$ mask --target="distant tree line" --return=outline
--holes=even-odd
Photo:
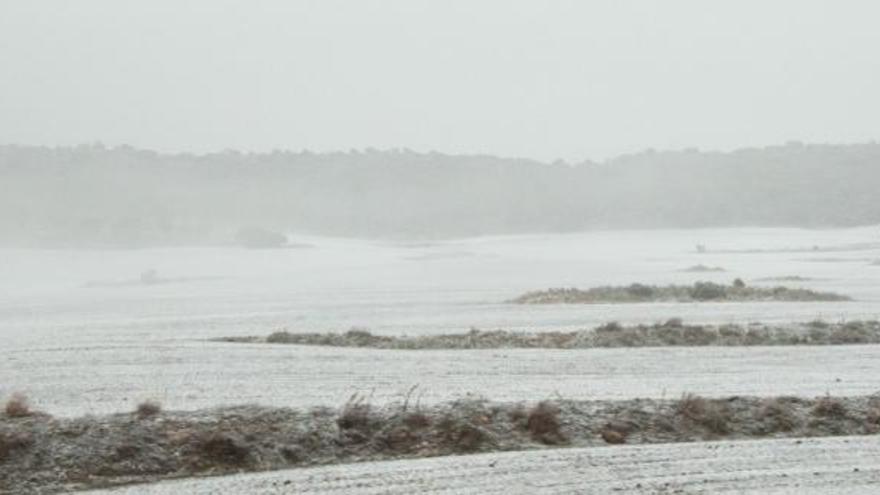
[[[7,245],[106,245],[139,246],[233,242],[243,229],[364,237],[437,238],[493,234],[582,231],[592,229],[733,226],[780,226],[825,227],[880,223],[880,144],[840,145],[793,144],[725,153],[695,151],[645,152],[619,157],[602,163],[554,164],[489,156],[368,150],[343,153],[278,152],[266,153],[163,154],[126,147],[108,148],[98,145],[63,148],[0,146],[0,243]]]

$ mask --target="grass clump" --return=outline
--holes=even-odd
[[[8,460],[17,452],[31,447],[34,443],[33,437],[29,434],[24,432],[11,433],[7,432],[0,432],[0,462]]]
[[[723,272],[727,271],[723,267],[717,266],[710,266],[703,264],[698,264],[683,269],[680,271],[691,273],[700,273]]]
[[[780,398],[772,398],[764,401],[757,413],[757,419],[764,424],[768,433],[773,432],[791,432],[800,426],[801,422],[790,402]]]
[[[685,394],[675,406],[676,414],[695,424],[699,425],[712,433],[720,435],[726,434],[730,432],[730,420],[732,415],[728,407],[723,401],[708,399],[692,394]]]
[[[34,414],[30,407],[28,398],[23,393],[14,393],[7,401],[4,408],[5,416],[12,418],[21,418],[30,416]]]
[[[250,448],[241,440],[232,434],[218,431],[209,434],[198,439],[197,444],[197,448],[202,460],[209,465],[223,465],[237,467],[243,467],[248,465],[250,460]]]
[[[562,431],[559,417],[560,409],[556,404],[548,401],[542,401],[529,411],[526,418],[526,427],[532,438],[542,443],[549,444],[558,444],[566,442],[566,438]]]
[[[826,396],[817,400],[811,412],[815,416],[827,418],[833,418],[837,419],[844,418],[848,415],[848,410],[845,404],[839,399],[830,396]]]
[[[374,407],[366,397],[355,394],[342,407],[301,410],[250,405],[198,411],[164,411],[162,421],[132,421],[131,414],[56,420],[40,413],[26,420],[0,421],[0,485],[10,493],[53,493],[188,476],[229,474],[249,471],[368,461],[429,457],[473,452],[506,451],[564,446],[587,447],[606,445],[701,441],[722,437],[734,439],[759,438],[769,434],[786,438],[880,433],[880,396],[799,398],[787,397],[730,397],[716,400],[687,393],[677,400],[639,399],[620,401],[557,400],[532,403],[493,402],[471,396],[455,401],[408,409],[410,393],[404,401]]]
[[[349,399],[339,412],[336,422],[343,441],[347,443],[364,443],[368,441],[379,427],[378,420],[374,415],[372,406],[366,396],[355,393]]]
[[[156,416],[161,413],[161,406],[158,402],[149,400],[139,403],[136,409],[135,413],[139,419],[145,419]]]
[[[780,286],[771,288],[748,286],[740,279],[736,279],[730,285],[701,281],[689,286],[682,285],[652,286],[640,284],[632,284],[628,286],[608,286],[596,287],[585,290],[573,288],[556,288],[526,293],[510,301],[517,304],[572,304],[617,303],[674,302],[747,302],[770,301],[795,302],[846,301],[851,299],[839,294]]]
[[[880,321],[859,321],[830,323],[818,320],[799,324],[764,325],[755,323],[744,325],[729,324],[717,325],[686,324],[679,318],[671,318],[662,324],[625,326],[613,321],[595,328],[564,332],[556,331],[532,333],[498,330],[485,331],[473,329],[466,333],[411,336],[376,336],[364,330],[339,334],[308,334],[277,332],[264,339],[256,337],[228,337],[219,340],[233,343],[256,342],[347,347],[367,347],[399,350],[533,348],[564,349],[607,347],[715,346],[834,345],[880,343]]]

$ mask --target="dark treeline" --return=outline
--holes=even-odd
[[[0,146],[0,240],[3,244],[52,246],[151,245],[229,243],[241,229],[255,227],[288,232],[367,237],[443,238],[483,234],[578,231],[587,229],[728,226],[845,226],[880,223],[880,144],[840,145],[790,145],[724,153],[691,151],[649,152],[623,156],[600,164],[588,162],[575,165],[493,157],[374,150],[317,154],[308,152],[164,154],[124,147],[82,146],[70,148]]]

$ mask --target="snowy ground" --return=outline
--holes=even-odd
[[[432,243],[402,243],[328,239],[296,239],[315,245],[311,248],[279,250],[212,248],[120,250],[0,250],[0,399],[17,390],[29,394],[36,407],[57,415],[126,411],[145,398],[157,399],[168,409],[189,409],[245,403],[287,406],[339,405],[355,391],[371,394],[376,402],[397,398],[415,384],[430,402],[470,393],[484,394],[495,400],[537,400],[558,395],[571,398],[679,397],[684,391],[707,395],[857,395],[877,392],[880,373],[880,346],[834,347],[448,351],[393,351],[212,343],[210,337],[266,334],[283,327],[293,331],[342,331],[358,325],[386,335],[467,331],[468,327],[540,330],[585,328],[610,321],[650,323],[677,316],[694,323],[737,323],[880,318],[880,237],[875,227],[837,230],[758,229],[622,232],[484,238]],[[590,481],[599,493],[618,487],[631,492],[641,471],[651,481],[683,483],[688,492],[700,491],[704,477],[711,492],[779,488],[788,493],[827,492],[841,486],[855,494],[877,475],[857,459],[878,461],[875,439],[806,441],[803,445],[771,443],[629,447],[620,450],[545,452],[329,468],[231,479],[194,482],[173,493],[260,492],[290,478],[310,490],[360,486],[362,490],[410,492],[415,482],[419,489],[450,483],[482,493],[498,488],[508,492],[528,482],[557,491],[576,491]],[[759,278],[797,275],[810,280],[783,284],[851,295],[856,301],[836,303],[678,304],[517,306],[502,302],[525,291],[562,286],[689,283],[704,280],[774,285]],[[139,274],[153,269],[169,283],[140,284]],[[681,270],[699,264],[724,267],[723,273],[690,273]],[[475,462],[510,459],[514,467],[501,471]],[[700,242],[709,252],[695,252]]]
[[[599,494],[622,493],[697,493],[828,494],[875,494],[880,483],[880,437],[839,437],[835,438],[768,440],[587,448],[489,454],[413,460],[364,463],[192,480],[175,481],[89,493],[123,495],[148,495],[238,493],[261,495],[286,493],[355,495],[431,493],[482,494],[582,493]]]
[[[160,401],[166,409],[185,410],[246,403],[282,406],[342,405],[355,391],[370,395],[377,403],[398,399],[414,385],[418,385],[424,403],[449,399],[476,392],[497,401],[537,400],[559,396],[572,399],[677,398],[686,391],[711,396],[748,395],[865,395],[880,391],[880,346],[652,348],[627,349],[547,350],[405,351],[261,344],[203,343],[182,342],[173,344],[112,345],[6,352],[0,366],[5,388],[27,391],[37,407],[56,415],[129,411],[147,397]]]

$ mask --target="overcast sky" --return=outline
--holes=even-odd
[[[172,151],[307,149],[318,151],[368,147],[486,153],[544,159],[597,159],[648,148],[724,149],[782,143],[786,141],[853,142],[880,139],[880,2],[835,0],[688,1],[418,0],[283,1],[87,0],[68,1],[0,0],[0,143],[66,145],[97,141]]]

